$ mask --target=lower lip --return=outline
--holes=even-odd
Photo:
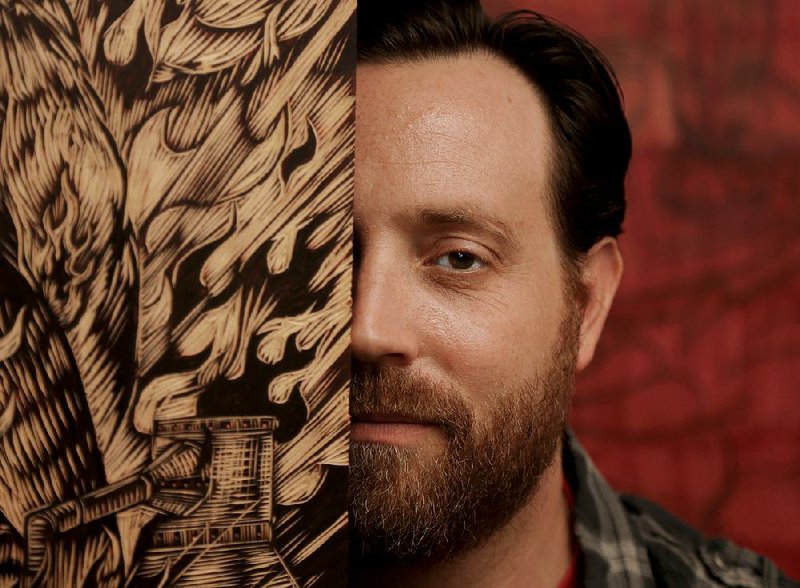
[[[368,442],[398,445],[411,444],[418,442],[433,435],[442,435],[440,426],[429,424],[385,422],[368,422],[360,421],[351,423],[350,434],[350,440],[354,442]]]

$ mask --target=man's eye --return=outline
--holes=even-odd
[[[435,264],[439,266],[455,270],[463,271],[476,270],[482,268],[485,264],[476,255],[463,251],[452,251],[435,259]]]

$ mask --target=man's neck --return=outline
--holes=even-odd
[[[556,459],[543,476],[536,492],[524,507],[518,511],[506,525],[477,547],[443,562],[379,570],[367,577],[354,579],[357,586],[372,586],[420,588],[451,586],[466,588],[490,586],[500,588],[532,587],[555,588],[567,572],[571,557],[571,535],[569,506],[563,490],[561,451],[557,451]]]

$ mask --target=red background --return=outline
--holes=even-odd
[[[789,575],[800,576],[800,269],[800,1],[790,0],[486,0],[487,11],[494,14],[514,8],[533,8],[569,24],[593,41],[614,63],[623,88],[635,149],[628,181],[629,213],[621,243],[627,271],[594,364],[580,379],[572,421],[576,432],[608,479],[619,489],[652,498],[710,535],[723,535],[773,558]]]

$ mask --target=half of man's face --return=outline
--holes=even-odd
[[[351,401],[351,522],[364,550],[396,558],[446,556],[480,541],[508,520],[528,499],[544,471],[551,465],[563,427],[572,385],[579,326],[578,312],[566,294],[556,235],[548,222],[545,191],[551,149],[546,115],[534,90],[522,76],[501,61],[481,54],[418,63],[362,66],[358,73],[355,204],[357,265],[352,347],[354,359]]]

